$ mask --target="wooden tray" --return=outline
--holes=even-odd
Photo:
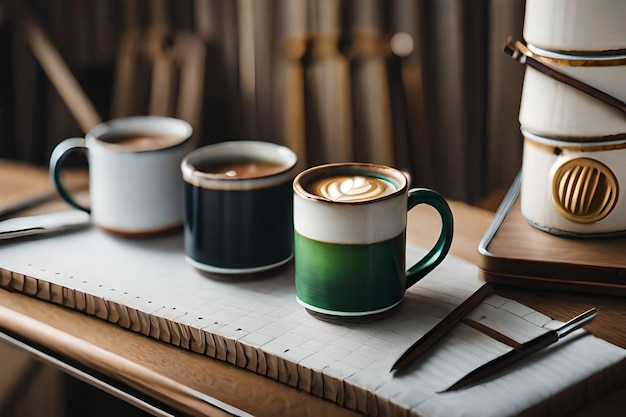
[[[523,217],[520,210],[519,193],[521,179],[518,175],[499,207],[491,224],[479,244],[481,259],[479,266],[481,278],[489,283],[554,289],[611,295],[626,296],[626,237],[596,238],[575,238],[558,236],[540,230],[530,225]]]

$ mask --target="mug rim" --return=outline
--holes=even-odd
[[[183,159],[180,166],[184,181],[194,186],[210,189],[245,190],[274,185],[282,181],[284,177],[291,176],[298,162],[297,155],[288,147],[271,142],[251,140],[232,140],[228,141],[218,142],[195,149],[186,155]],[[196,165],[200,160],[206,160],[219,156],[245,156],[262,160],[283,164],[281,169],[268,174],[252,177],[225,177],[224,175],[205,172],[198,169]]]
[[[184,120],[178,118],[163,116],[145,115],[147,116],[132,116],[115,118],[98,124],[92,128],[86,133],[85,138],[87,144],[91,143],[97,144],[99,148],[105,149],[112,152],[128,154],[150,153],[173,149],[184,146],[190,141],[193,134],[193,129],[191,125]],[[102,140],[101,137],[106,134],[113,132],[124,132],[129,135],[138,134],[155,133],[162,134],[164,130],[164,126],[168,128],[172,135],[179,137],[179,141],[171,145],[155,149],[137,150],[108,146],[109,142]],[[157,122],[160,126],[138,127],[137,123],[152,123]]]
[[[306,199],[330,204],[355,205],[371,204],[377,202],[397,197],[400,194],[404,194],[408,187],[408,179],[404,173],[396,168],[385,165],[372,163],[354,162],[338,162],[318,165],[307,169],[298,174],[293,181],[293,189],[296,194]],[[393,174],[393,180],[398,180],[397,188],[392,193],[362,201],[334,201],[319,195],[311,193],[304,188],[302,182],[305,177],[312,176],[316,179],[325,177],[325,172],[330,170],[334,174],[355,169],[364,172],[373,170],[389,172]]]

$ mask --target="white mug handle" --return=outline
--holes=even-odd
[[[54,149],[51,155],[49,164],[50,176],[55,187],[63,199],[72,206],[80,210],[90,213],[91,209],[76,202],[63,184],[61,176],[62,165],[67,155],[72,152],[81,150],[86,151],[87,149],[84,138],[78,137],[66,139],[58,144]]]

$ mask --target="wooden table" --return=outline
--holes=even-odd
[[[222,411],[190,396],[180,394],[188,388],[255,415],[348,416],[357,414],[326,401],[246,370],[132,332],[91,316],[16,293],[0,289],[0,326],[18,336],[54,352],[64,353],[81,366],[118,381],[144,395],[158,399],[167,407],[198,415],[205,413],[221,415]],[[622,347],[626,347],[626,333],[622,331],[626,312],[626,299],[514,288],[498,287],[496,292],[519,301],[558,320],[565,320],[593,306],[598,307],[600,313],[589,329],[596,335]],[[455,223],[455,236],[451,250],[451,254],[476,263],[482,262],[476,247],[493,216],[492,212],[457,202],[451,202]],[[52,190],[47,170],[0,160],[0,206]],[[428,207],[418,207],[409,213],[408,238],[412,243],[423,246],[430,246],[437,235],[439,222],[435,211]],[[47,202],[16,213],[22,215],[53,211],[68,207],[56,198]],[[87,180],[84,171],[70,173],[70,179],[76,188],[85,188]],[[611,407],[614,403],[608,400],[592,407]]]

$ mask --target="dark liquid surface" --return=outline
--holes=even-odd
[[[250,158],[232,158],[212,161],[205,161],[195,164],[195,168],[199,171],[210,174],[221,176],[225,178],[238,178],[242,179],[251,178],[263,177],[278,173],[286,169],[286,165],[274,162],[254,159]]]
[[[182,137],[169,134],[158,134],[148,133],[146,134],[136,134],[130,135],[114,134],[104,135],[99,139],[109,146],[121,150],[130,151],[132,152],[149,151],[167,148],[176,145],[182,141]]]

